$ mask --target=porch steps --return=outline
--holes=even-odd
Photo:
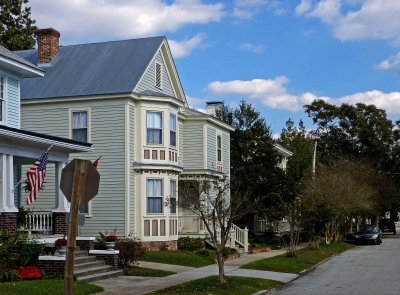
[[[114,271],[111,266],[105,264],[105,261],[97,260],[95,256],[89,256],[87,252],[83,250],[75,251],[74,264],[74,276],[80,281],[89,282],[93,282],[95,281],[118,276],[122,275],[122,270],[118,270]]]

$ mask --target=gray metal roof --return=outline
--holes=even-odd
[[[100,94],[105,94],[128,93],[132,92],[154,55],[166,37],[153,37],[147,38],[78,45],[64,46],[60,47],[58,55],[52,61],[50,66],[42,67],[45,71],[45,77],[25,79],[21,81],[21,99],[55,98],[60,97],[93,95]],[[37,49],[17,51],[15,53],[34,64],[37,64]]]

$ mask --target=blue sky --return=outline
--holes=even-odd
[[[154,0],[30,0],[29,4],[32,8],[32,15],[40,28],[52,27],[60,31],[62,45],[116,40],[163,35],[167,36],[183,86],[191,107],[203,109],[207,100],[222,100],[234,108],[242,98],[253,104],[271,126],[273,133],[279,133],[289,117],[297,121],[302,117],[308,128],[313,128],[301,106],[319,98],[336,104],[361,102],[375,105],[386,110],[392,120],[400,119],[400,0],[251,0],[233,1],[170,0],[166,1]]]

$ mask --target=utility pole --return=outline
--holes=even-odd
[[[315,178],[316,162],[316,155],[317,145],[317,141],[315,141],[314,146],[313,154],[312,165],[312,177],[314,181]]]

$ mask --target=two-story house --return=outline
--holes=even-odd
[[[166,38],[159,37],[66,46],[59,46],[59,33],[51,28],[38,31],[38,49],[20,51],[16,53],[35,64],[46,72],[44,77],[25,79],[21,86],[22,108],[22,127],[34,131],[40,130],[47,133],[93,144],[93,152],[73,154],[76,158],[93,159],[102,156],[98,165],[101,176],[99,194],[88,204],[84,204],[80,209],[86,216],[86,224],[80,228],[81,235],[95,235],[99,232],[116,230],[122,237],[133,233],[151,246],[165,242],[175,249],[179,231],[182,227],[179,217],[179,211],[175,206],[178,195],[178,183],[181,178],[212,172],[229,174],[229,133],[233,128],[210,116],[190,109],[188,105]],[[32,210],[49,210],[52,197],[52,191],[43,191],[44,197],[32,206]],[[47,179],[55,178],[54,167],[49,166]]]
[[[65,139],[36,132],[28,131],[21,128],[20,88],[21,80],[25,78],[43,77],[44,71],[15,54],[0,45],[0,230],[13,231],[17,230],[17,221],[18,209],[27,197],[21,195],[21,181],[26,171],[21,169],[21,165],[26,164],[31,165],[51,146],[48,156],[48,162],[56,167],[57,174],[54,180],[54,185],[47,188],[52,194],[52,198],[49,202],[49,212],[52,220],[57,220],[59,212],[70,210],[68,204],[58,187],[60,173],[71,152],[84,152],[90,150],[90,144],[77,142],[69,139]],[[41,117],[37,117],[35,122],[40,122]]]

